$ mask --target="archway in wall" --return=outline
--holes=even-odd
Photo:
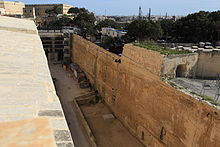
[[[56,60],[60,61],[63,60],[64,55],[63,50],[59,50],[57,51],[58,55],[58,59]]]
[[[180,64],[182,65],[178,65],[176,69],[176,77],[185,77],[187,72],[186,64]]]

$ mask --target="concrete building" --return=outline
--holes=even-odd
[[[16,2],[8,1],[0,1],[0,15],[12,16],[21,17],[23,16],[23,9],[25,8],[25,4],[21,2],[15,1]]]
[[[68,63],[70,60],[70,45],[71,45],[70,41],[71,35],[73,32],[73,30],[69,30],[63,29],[65,30],[39,30],[39,34],[41,38],[46,55],[49,62],[54,61],[61,61],[65,63]]]
[[[33,21],[8,17],[0,16],[0,51],[1,49],[0,58],[0,101],[1,99],[0,108],[0,146],[14,147],[17,146],[28,147],[32,146],[39,147],[54,147],[67,146],[71,147],[74,146],[70,132],[58,97],[56,94],[55,88],[50,73],[46,57],[44,53],[43,47],[35,25]]]
[[[120,30],[119,30],[112,28],[102,28],[101,32],[102,34],[102,36],[106,36],[115,37],[121,38],[123,36],[127,34],[127,32]]]
[[[59,8],[61,13],[59,14],[68,14],[68,10],[73,7],[72,5],[62,4],[31,4],[29,5],[28,3],[26,6],[25,4],[24,13],[24,17],[30,17],[34,16],[39,17],[46,17],[49,15],[46,12],[46,10],[53,9],[54,7],[58,7]],[[31,10],[36,9],[33,11]]]
[[[107,20],[107,16],[102,15],[100,16],[95,16],[96,18],[97,23],[98,23],[105,20],[106,18]]]
[[[6,13],[4,8],[0,8],[0,15],[5,15],[5,13]]]
[[[47,15],[46,10],[49,10],[55,8],[53,7],[57,7],[60,11],[60,13],[61,15],[68,14],[68,10],[73,7],[72,5],[62,4],[29,4],[31,5],[27,4],[29,5],[25,5],[25,7],[23,11],[24,11],[23,14],[24,12],[24,17],[27,18],[34,19],[36,24],[40,26],[44,26],[46,23],[51,21],[54,20],[54,17],[48,17],[48,13]]]

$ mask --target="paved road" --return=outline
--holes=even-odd
[[[214,98],[217,92],[216,81],[214,80],[205,80],[197,79],[181,78],[177,78],[170,80],[176,83],[176,84],[181,86],[189,90],[190,91],[195,92],[195,93],[204,95]],[[205,87],[205,90],[203,90],[203,85],[204,83],[209,85],[212,87]],[[218,101],[220,104],[220,97]]]
[[[80,89],[76,80],[75,80],[71,77],[69,72],[64,71],[60,64],[58,65],[50,65],[50,69],[52,76],[56,78],[57,80],[56,82],[57,94],[59,97],[65,114],[69,128],[71,132],[75,146],[76,147],[90,147],[89,143],[86,137],[83,132],[79,122],[76,116],[76,112],[74,112],[73,107],[71,104],[71,102],[75,96],[78,96],[84,94],[88,92],[87,90]]]

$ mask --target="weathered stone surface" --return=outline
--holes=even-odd
[[[63,118],[52,118],[50,119],[52,124],[52,127],[55,129],[63,130],[67,128],[68,128],[67,123],[66,124],[65,118],[61,117]]]
[[[175,55],[168,55],[164,57],[163,64],[161,72],[162,72],[162,76],[174,78],[176,77],[176,71],[178,67],[178,66],[183,65],[186,67],[185,71],[181,71],[184,72],[182,76],[185,77],[191,77],[195,76],[196,73],[197,63],[199,59],[199,57],[197,53],[193,53],[195,54],[191,54]]]
[[[3,30],[15,32],[20,32],[24,33],[37,34],[37,30],[33,21],[21,19],[19,19],[11,17],[7,17],[1,16],[0,22],[1,26],[0,24],[0,30]]]
[[[181,92],[160,80],[159,72],[162,66],[163,56],[148,50],[132,46],[133,45],[125,45],[123,53],[121,57],[114,54],[110,53],[103,49],[78,36],[74,35],[73,42],[73,47],[72,51],[73,61],[78,64],[98,90],[101,95],[114,113],[117,118],[121,120],[126,127],[146,145],[158,147],[159,146],[181,147],[196,146],[204,147],[209,146],[215,147],[220,146],[220,111]],[[121,59],[121,63],[116,63],[114,59]]]
[[[50,127],[49,120],[46,118],[36,118],[34,119],[24,120],[8,122],[0,123],[0,146],[3,147],[49,147],[53,147],[55,146],[55,142],[54,142],[52,129]]]
[[[220,61],[220,52],[216,51],[218,52],[200,52],[199,54],[199,58],[196,70],[196,76],[201,77],[213,78],[217,77],[217,73],[220,73],[220,67],[219,69]]]
[[[73,144],[71,143],[57,143],[57,147],[73,147]]]
[[[55,131],[54,135],[55,133],[55,140],[58,141],[71,141],[71,137],[69,131],[65,130],[55,130],[54,133]]]
[[[216,78],[218,73],[220,73],[220,68],[218,68],[218,67],[220,63],[220,52],[218,51],[207,51],[205,52],[193,53],[189,54],[171,55],[166,55],[164,58],[163,63],[163,67],[161,72],[162,76],[174,78],[178,75],[176,75],[178,67],[182,65],[186,67],[182,71],[182,76],[180,77],[190,77],[209,78]]]
[[[63,114],[61,110],[40,110],[38,114],[38,116],[43,116],[56,117],[63,117]]]
[[[61,128],[67,131],[69,131],[63,112],[59,99],[57,96],[47,63],[47,61],[39,35],[38,35],[36,27],[33,21],[12,18],[0,16],[0,68],[0,126],[1,132],[0,141],[1,143],[8,139],[11,141],[7,143],[25,143],[22,145],[35,146],[46,146],[44,147],[56,146],[53,131]],[[26,138],[23,136],[22,131],[32,127],[37,128],[42,127],[42,131],[36,129],[37,133],[33,130],[33,134],[30,133]],[[17,132],[14,136],[6,131]],[[55,121],[51,118],[58,118],[63,121]],[[44,136],[44,133],[49,133],[52,135]],[[12,146],[19,146],[16,144],[8,144]],[[68,142],[72,142],[70,134],[70,138]],[[12,122],[7,125],[8,120]],[[46,120],[43,119],[41,123],[41,118],[45,118]],[[44,137],[46,137],[46,141],[44,141]],[[39,124],[35,124],[37,121]]]

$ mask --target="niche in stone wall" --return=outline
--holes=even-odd
[[[187,72],[187,68],[186,64],[181,64],[177,66],[176,71],[176,77],[186,77]]]

